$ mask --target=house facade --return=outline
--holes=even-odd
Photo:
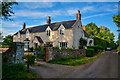
[[[35,48],[36,47],[40,45],[43,46],[45,44],[52,44],[54,48],[55,47],[58,46],[59,48],[64,47],[66,47],[78,49],[79,47],[79,42],[80,38],[83,38],[87,40],[87,45],[94,45],[94,41],[91,36],[87,34],[85,30],[85,26],[82,26],[81,19],[81,15],[79,10],[78,9],[76,16],[76,20],[67,21],[51,23],[51,21],[50,17],[48,17],[47,22],[47,24],[38,26],[30,27],[31,28],[26,28],[25,29],[26,25],[24,22],[22,30],[19,31],[13,35],[13,42],[24,42],[25,44],[25,50],[27,50],[31,47]]]

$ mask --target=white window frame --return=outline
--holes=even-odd
[[[67,48],[67,44],[68,46],[67,42],[60,42],[59,45],[60,48],[64,47]]]
[[[64,29],[60,29],[59,32],[60,35],[64,35]]]
[[[46,33],[47,36],[50,36],[51,31],[49,30],[47,30]]]

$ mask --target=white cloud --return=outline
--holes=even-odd
[[[38,2],[40,3],[36,2],[29,3],[31,2],[27,3],[24,3],[23,6],[27,8],[33,9],[38,8],[49,8],[53,7],[53,3],[49,2]]]
[[[21,29],[22,29],[22,25],[20,24],[23,22],[18,21],[20,22],[10,21],[2,21],[2,27],[0,29],[1,32],[3,32],[3,36],[11,35]]]
[[[88,11],[95,11],[96,9],[92,6],[87,6],[82,8],[82,13],[84,13]]]
[[[82,19],[86,19],[98,16],[108,15],[109,14],[114,14],[112,13],[103,13],[101,14],[93,15],[82,18]]]
[[[16,30],[12,29],[12,30],[1,28],[0,27],[0,31],[4,34],[2,34],[3,36],[12,35],[16,32],[18,32]]]

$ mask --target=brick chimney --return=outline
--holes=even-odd
[[[52,23],[51,22],[50,16],[48,16],[47,23],[48,24]]]
[[[23,28],[21,29],[25,29],[26,27],[26,23],[23,23]]]
[[[81,15],[79,10],[77,10],[76,18],[77,20],[81,20]]]
[[[86,30],[86,26],[84,24],[83,26],[83,30]]]

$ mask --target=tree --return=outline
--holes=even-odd
[[[113,19],[114,24],[115,23],[117,27],[120,27],[120,14],[116,15],[116,14],[112,17]],[[120,54],[120,32],[118,38],[119,39],[118,42],[119,45],[117,49],[118,50],[118,54]]]
[[[25,62],[27,65],[27,69],[29,73],[29,68],[30,64],[32,66],[35,62],[35,58],[37,57],[31,54],[27,54],[29,55],[25,55],[21,58],[26,59],[26,62]]]
[[[116,14],[112,17],[113,19],[114,24],[115,23],[117,27],[120,27],[120,14],[116,15]]]
[[[4,39],[3,37],[3,41],[2,46],[5,47],[9,48],[13,43],[13,36],[11,35],[6,36]]]
[[[95,23],[92,22],[86,25],[86,32],[92,36],[92,37],[96,37],[99,32],[99,29]]]
[[[11,14],[15,14],[14,13],[12,10],[12,5],[18,5],[18,3],[16,2],[2,2],[2,5],[1,4],[0,7],[2,6],[2,12],[1,14],[0,12],[0,16],[2,13],[2,15],[3,19],[7,19],[13,15]]]
[[[110,33],[110,29],[104,26],[100,26],[99,29],[100,30],[97,36],[95,37],[97,37],[104,40],[108,41],[109,43],[114,40],[114,36],[115,37],[113,33]]]

